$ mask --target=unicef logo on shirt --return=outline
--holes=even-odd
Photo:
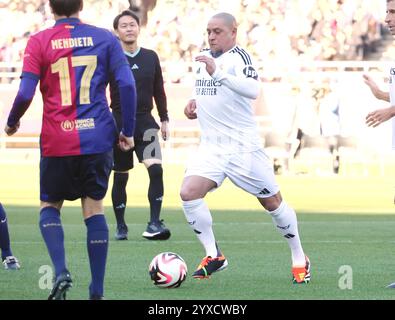
[[[68,132],[73,131],[75,127],[75,125],[74,121],[66,120],[61,123],[61,127],[63,131]]]
[[[244,75],[248,78],[252,78],[256,80],[258,79],[258,74],[255,69],[251,66],[246,66],[243,70]]]

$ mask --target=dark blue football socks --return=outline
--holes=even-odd
[[[11,252],[9,235],[7,219],[5,211],[0,202],[0,245],[2,261],[8,256],[12,256],[12,252]]]
[[[41,210],[40,215],[40,220],[39,224],[42,235],[45,242],[55,270],[55,275],[58,276],[62,272],[66,270],[66,264],[64,242],[64,235],[63,228],[61,223],[60,214],[59,210],[53,207],[46,207]]]
[[[104,281],[106,262],[108,248],[109,232],[105,217],[103,214],[97,214],[85,220],[85,223],[87,227],[87,246],[90,264],[92,279],[89,289],[90,291],[90,297],[99,296],[103,296],[104,288]]]

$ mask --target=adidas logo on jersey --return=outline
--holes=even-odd
[[[138,69],[140,68],[135,64],[134,64],[131,69],[133,70]]]

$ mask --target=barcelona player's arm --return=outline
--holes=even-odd
[[[119,136],[119,146],[121,150],[128,151],[134,147],[134,141],[133,137],[135,129],[137,99],[136,86],[134,78],[121,46],[116,38],[113,36],[112,57],[111,56],[112,61],[111,65],[115,67],[111,70],[117,84],[119,90],[122,118],[122,129]]]
[[[23,75],[21,81],[19,89],[8,118],[8,120],[4,130],[9,137],[18,131],[20,124],[20,119],[24,114],[32,102],[37,84],[38,84],[39,78],[32,74],[33,75],[27,76]]]
[[[9,115],[5,129],[6,135],[12,135],[17,132],[20,124],[20,120],[30,105],[33,99],[37,85],[40,79],[41,51],[40,42],[34,37],[29,38],[24,54],[23,66],[20,86]]]
[[[122,151],[127,151],[134,147],[134,141],[133,137],[135,128],[136,116],[136,109],[137,99],[135,81],[132,74],[130,69],[127,65],[123,65],[115,71],[115,80],[117,81],[121,105],[122,121],[122,129],[120,133],[119,140],[119,145]]]

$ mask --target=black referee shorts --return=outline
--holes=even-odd
[[[140,163],[148,159],[157,159],[162,160],[162,155],[158,136],[159,126],[151,114],[136,114],[136,125],[134,139],[135,147],[131,150],[125,152],[121,150],[118,145],[114,145],[114,162],[113,171],[128,171],[134,167],[133,153],[135,153]],[[118,128],[121,128],[122,121],[120,113],[116,112],[112,112]]]

